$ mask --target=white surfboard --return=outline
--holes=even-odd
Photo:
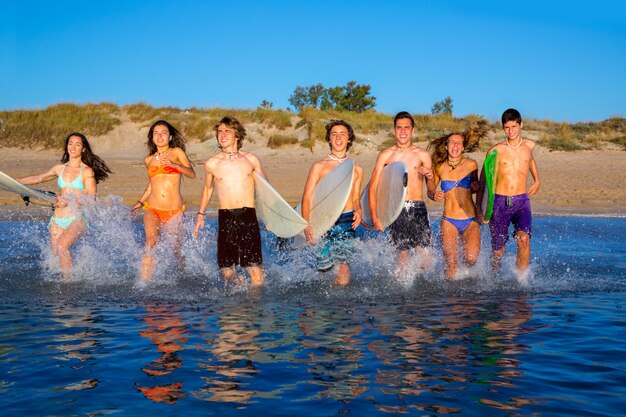
[[[407,193],[408,171],[406,163],[399,161],[387,165],[383,168],[377,190],[377,215],[385,229],[389,226],[398,218],[404,205]],[[369,181],[361,195],[362,222],[366,228],[374,228],[369,207]]]
[[[320,180],[316,187],[312,198],[309,224],[312,228],[314,232],[314,240],[316,241],[332,228],[333,225],[340,216],[350,197],[354,175],[354,160],[347,160],[333,169],[330,173]],[[295,236],[294,247],[301,247],[307,244],[303,232]],[[301,204],[295,209],[301,214]]]
[[[277,236],[284,238],[290,238],[303,231],[308,224],[284,199],[269,183],[269,182],[254,170],[255,186],[255,202],[257,214],[270,231]]]
[[[0,172],[0,189],[18,194],[28,203],[26,197],[29,199],[32,198],[54,204],[55,200],[55,194],[51,192],[48,192],[35,189],[20,183],[13,178],[1,171]]]

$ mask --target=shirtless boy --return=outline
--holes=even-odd
[[[247,131],[235,117],[225,116],[214,127],[220,152],[210,158],[204,163],[205,173],[205,181],[194,229],[194,237],[204,226],[204,214],[215,188],[219,202],[218,219],[218,244],[217,251],[218,265],[224,278],[231,282],[237,278],[235,266],[239,265],[245,268],[250,276],[252,285],[259,286],[264,282],[260,233],[256,215],[254,195],[255,186],[253,170],[265,177],[260,161],[254,154],[240,150]]]
[[[535,148],[535,142],[522,137],[521,131],[523,124],[520,113],[514,109],[507,109],[502,116],[502,123],[506,139],[489,148],[487,155],[495,149],[497,153],[497,163],[496,172],[497,178],[493,211],[492,217],[489,224],[491,234],[492,254],[492,269],[497,272],[500,268],[501,262],[508,239],[508,227],[511,222],[514,227],[514,237],[517,243],[517,251],[516,264],[518,271],[523,272],[528,268],[530,257],[530,239],[532,231],[532,217],[530,201],[529,197],[537,193],[540,187],[540,183],[537,165],[531,151]],[[527,181],[529,171],[535,181],[527,190]],[[479,191],[477,199],[477,207],[481,206],[483,194]],[[484,167],[481,177],[481,187],[485,187]]]
[[[354,164],[354,176],[351,194],[345,206],[341,215],[332,228],[324,235],[324,246],[317,256],[317,271],[326,272],[336,266],[336,285],[346,286],[350,280],[349,260],[353,248],[351,244],[355,236],[355,230],[361,222],[360,189],[363,173],[362,167]],[[332,120],[326,127],[326,140],[329,144],[330,154],[325,158],[314,163],[311,168],[306,182],[302,200],[302,217],[308,221],[310,217],[311,203],[315,188],[321,179],[327,175],[336,167],[347,160],[347,153],[355,138],[352,127],[346,122],[342,120]],[[309,225],[304,231],[308,243],[314,243],[314,231]]]
[[[431,262],[429,249],[431,234],[426,206],[423,200],[423,181],[425,181],[428,194],[433,196],[436,188],[432,167],[431,157],[428,151],[412,143],[412,137],[414,130],[414,120],[411,114],[407,112],[399,112],[394,119],[394,134],[396,141],[394,145],[381,151],[376,161],[370,182],[369,195],[369,205],[374,227],[379,231],[383,231],[382,223],[376,214],[377,204],[377,197],[376,192],[384,166],[393,162],[400,161],[404,162],[408,169],[407,200],[399,217],[390,227],[390,234],[393,243],[399,251],[396,264],[398,273],[404,273],[412,248],[420,256],[422,268],[430,267]]]

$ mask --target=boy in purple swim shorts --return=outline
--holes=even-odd
[[[513,224],[514,228],[513,235],[517,243],[516,268],[521,272],[527,271],[530,259],[530,239],[532,231],[532,216],[530,202],[530,197],[537,193],[540,187],[540,183],[537,165],[532,153],[536,143],[522,136],[521,131],[523,124],[520,113],[514,109],[507,109],[502,116],[502,123],[506,138],[489,149],[487,155],[495,149],[497,153],[496,182],[495,198],[492,217],[490,223],[492,250],[492,267],[495,272],[499,271],[507,240],[509,224]],[[535,182],[527,189],[527,181],[529,171]],[[477,207],[481,207],[483,193],[479,192],[477,198]],[[480,180],[481,188],[485,186],[484,168]],[[485,223],[479,210],[479,219]]]
[[[530,201],[528,194],[524,194],[513,196],[507,196],[496,194],[494,201],[493,213],[493,217],[489,224],[491,235],[492,250],[503,250],[509,237],[508,232],[509,224],[513,224],[514,228],[514,236],[521,232],[526,233],[530,238],[532,231],[532,215]]]

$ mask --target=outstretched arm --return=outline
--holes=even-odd
[[[33,185],[52,180],[58,176],[59,170],[61,165],[54,165],[51,169],[44,173],[21,178],[15,180],[22,184],[27,185]]]

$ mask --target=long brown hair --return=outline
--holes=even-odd
[[[148,155],[151,155],[157,152],[157,147],[153,140],[154,130],[157,126],[161,125],[167,128],[169,133],[172,137],[169,142],[170,149],[176,147],[180,148],[184,151],[186,151],[186,144],[187,140],[177,129],[168,122],[164,120],[158,120],[152,124],[148,133],[148,140],[146,144],[148,149]]]
[[[66,141],[65,139],[64,153],[61,159],[62,163],[67,163],[69,160],[69,154],[67,149],[70,138],[74,136],[81,138],[83,146],[83,150],[81,154],[81,162],[93,169],[96,183],[97,183],[108,178],[109,174],[113,173],[111,170],[103,160],[92,152],[91,147],[85,135],[78,132],[73,132],[67,136]]]
[[[429,144],[427,148],[431,153],[432,161],[432,168],[436,181],[438,178],[438,169],[448,158],[447,144],[450,137],[457,135],[461,136],[463,139],[463,144],[464,148],[463,153],[468,152],[472,152],[479,148],[480,142],[486,135],[487,131],[483,125],[478,123],[470,126],[467,130],[460,132],[453,132],[433,140]]]

